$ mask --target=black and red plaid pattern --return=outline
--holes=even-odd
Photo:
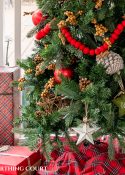
[[[13,145],[14,143],[14,134],[12,133],[12,129],[13,113],[13,94],[12,96],[13,89],[14,88],[10,87],[10,84],[13,80],[13,73],[0,73],[0,145]]]
[[[12,95],[5,96],[1,95],[0,98],[0,145],[13,145],[14,141],[14,136],[12,132],[12,128],[13,114],[13,106],[12,99],[13,99]]]
[[[9,86],[11,85],[10,84],[13,80],[13,73],[0,73],[0,94],[5,93],[11,94],[13,92],[13,88]]]
[[[114,160],[110,160],[108,157],[108,147],[107,143],[99,143],[101,144],[96,143],[95,145],[90,145],[86,146],[83,144],[80,145],[79,148],[80,153],[74,153],[72,150],[68,149],[64,150],[64,151],[61,155],[61,156],[56,157],[56,161],[55,159],[51,160],[45,168],[40,171],[39,170],[37,175],[125,175],[125,154],[121,154],[116,152],[115,158]]]

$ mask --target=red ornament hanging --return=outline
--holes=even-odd
[[[34,25],[38,25],[41,21],[43,17],[43,15],[41,11],[42,10],[39,10],[35,11],[32,15],[32,21]]]
[[[54,76],[56,83],[60,84],[61,82],[62,81],[60,76],[62,75],[66,78],[71,79],[73,76],[73,70],[70,68],[62,68],[60,69],[56,69],[54,72]]]
[[[41,23],[39,22],[44,22],[46,20],[47,16],[43,16],[43,14],[41,10],[36,10],[32,15],[32,21],[34,25],[37,25]]]

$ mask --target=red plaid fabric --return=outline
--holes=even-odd
[[[0,94],[3,93],[5,93],[12,94],[13,90],[11,86],[10,88],[10,84],[13,80],[13,74],[11,73],[0,73]]]
[[[14,116],[15,115],[17,115],[16,109],[15,109],[19,103],[17,102],[19,101],[17,98],[16,103],[17,104],[14,104],[14,100],[15,100],[18,95],[19,97],[18,93],[16,96],[13,92],[14,92],[14,89],[9,85],[11,84],[13,80],[17,80],[19,76],[19,69],[16,67],[0,67],[0,145],[13,145],[14,143],[14,135],[12,132],[13,125],[12,124]]]
[[[13,105],[12,101],[13,99],[12,95],[8,95],[6,96],[0,95],[0,145],[13,145],[14,141],[14,136],[12,132],[13,124],[12,126],[13,116]]]
[[[117,138],[116,137],[113,141],[113,146],[116,153],[119,153],[121,150],[119,142]],[[100,141],[105,143],[109,143],[109,139],[110,137],[111,136],[107,135],[102,137],[101,136]]]
[[[90,145],[86,146],[83,144],[82,143],[79,147],[79,153],[75,153],[71,150],[70,149],[68,150],[66,149],[60,156],[56,157],[56,160],[52,159],[46,167],[45,165],[45,169],[41,169],[43,170],[37,172],[37,175],[125,175],[125,154],[116,154],[115,159],[113,160],[109,160],[108,155],[108,145],[105,143],[99,143],[101,144],[96,143],[95,145]]]

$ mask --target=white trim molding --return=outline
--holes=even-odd
[[[4,64],[4,55],[3,46],[3,42],[4,32],[3,34],[4,30],[4,19],[3,21],[4,18],[4,14],[3,16],[4,12],[4,9],[3,11],[4,8],[3,9],[4,6],[4,1],[2,0],[0,0],[0,66],[3,66]]]
[[[16,61],[19,59],[21,59],[21,0],[14,0],[14,19],[15,25],[14,29],[15,27],[14,33],[15,37],[14,35],[14,50],[15,56],[14,54],[15,60],[15,64],[16,66]]]

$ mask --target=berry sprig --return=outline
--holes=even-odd
[[[97,9],[98,9],[102,7],[103,3],[104,0],[95,0],[95,4],[96,2],[95,7]]]

